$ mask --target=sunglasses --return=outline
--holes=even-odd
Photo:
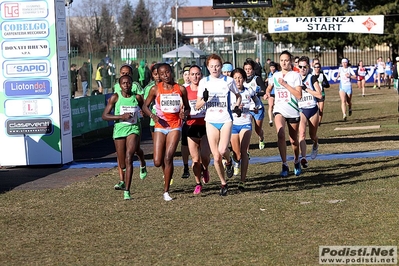
[[[298,65],[298,68],[303,69],[301,68],[307,69],[307,66],[304,66]]]
[[[295,63],[299,63],[299,61],[295,61]]]

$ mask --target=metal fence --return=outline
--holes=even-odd
[[[233,52],[236,65],[236,67],[242,67],[246,57],[254,58],[259,57],[263,63],[268,57],[273,61],[277,61],[281,51],[286,50],[290,51],[295,56],[307,55],[310,59],[318,58],[323,66],[336,66],[340,63],[337,60],[337,51],[330,49],[323,49],[319,47],[309,50],[305,50],[299,49],[291,45],[278,44],[264,41],[260,44],[254,42],[235,42],[233,48],[231,43],[225,42],[221,42],[197,45],[192,45],[208,54],[216,53],[221,56],[223,60],[233,62]],[[175,49],[175,46],[145,45],[140,46],[124,47],[115,47],[109,51],[108,55],[112,60],[117,70],[126,62],[133,63],[139,63],[142,59],[146,60],[150,65],[153,62],[164,62],[167,60],[162,58],[163,54]],[[373,48],[361,50],[353,47],[345,47],[343,56],[349,59],[352,65],[357,65],[358,61],[362,60],[365,65],[374,65],[378,57],[382,57],[385,61],[388,57],[392,57],[392,48],[387,45],[380,45]],[[78,68],[84,64],[82,63],[90,59],[95,70],[96,65],[107,55],[105,53],[91,54],[83,54],[73,47],[69,54],[70,64],[76,64]],[[196,59],[192,58],[183,58],[178,65],[180,69],[186,64],[191,64]],[[134,51],[134,55],[130,54],[128,59],[124,57],[124,50]],[[205,58],[204,56],[199,63],[197,59],[197,64],[203,65]],[[171,59],[171,63],[176,59]],[[92,84],[94,84],[94,74]]]

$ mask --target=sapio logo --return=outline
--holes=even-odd
[[[3,68],[5,71],[4,76],[7,77],[30,77],[45,76],[49,76],[50,74],[50,65],[49,61],[45,60],[28,60],[24,61],[5,61],[3,64]]]
[[[38,79],[36,80],[7,80],[4,82],[4,86],[5,94],[8,96],[18,96],[39,95],[50,95],[51,93],[51,85],[49,80],[45,79]]]

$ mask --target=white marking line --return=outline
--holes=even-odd
[[[338,128],[340,127],[333,129],[336,130],[357,130],[372,129],[378,129],[382,127],[380,125],[376,125],[374,126],[368,126],[354,127],[350,127]]]

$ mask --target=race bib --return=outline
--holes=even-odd
[[[278,103],[289,102],[291,94],[290,93],[288,90],[281,87],[277,88],[275,88],[275,102]]]
[[[310,108],[316,106],[317,103],[316,102],[314,97],[310,93],[303,91],[302,92],[302,96],[298,103],[299,108]]]
[[[199,110],[195,109],[197,100],[189,100],[189,102],[191,109],[190,114],[191,118],[198,118],[205,117],[205,115],[206,109],[204,104]]]
[[[138,113],[140,109],[140,108],[136,106],[137,107],[129,106],[120,106],[120,115],[122,115],[126,113],[130,113],[131,115],[131,117],[126,121],[122,121],[122,123],[129,124],[135,124],[137,123]]]
[[[160,108],[162,112],[167,113],[178,113],[180,110],[181,102],[181,98],[179,94],[161,94],[160,97]]]

